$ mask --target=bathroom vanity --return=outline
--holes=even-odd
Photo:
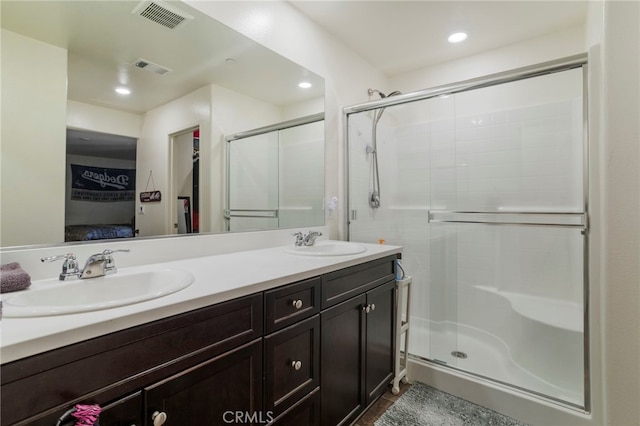
[[[102,406],[100,426],[259,424],[288,425],[326,425],[349,424],[386,390],[386,385],[393,379],[396,299],[395,270],[401,247],[366,245],[366,252],[343,256],[298,256],[276,248],[179,261],[162,267],[186,268],[196,276],[194,284],[172,295],[131,306],[79,314],[23,319],[2,319],[4,334],[9,330],[9,342],[3,341],[2,390],[2,425],[55,425],[60,416],[76,403],[96,403]],[[14,329],[22,324],[27,335],[37,322],[47,322],[48,335],[16,337]]]

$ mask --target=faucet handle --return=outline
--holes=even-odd
[[[291,234],[291,235],[295,237],[296,237],[295,245],[298,246],[299,246],[303,245],[304,239],[306,237],[304,237],[302,232],[299,231]]]
[[[117,249],[113,250],[109,249],[105,249],[102,254],[106,256],[108,256],[116,252],[130,252],[130,249]]]
[[[46,257],[41,258],[41,262],[51,262],[59,260],[65,260],[62,266],[62,270],[59,276],[59,280],[63,281],[70,277],[75,276],[79,276],[80,272],[75,254],[71,252],[63,255],[58,255]]]
[[[41,258],[41,262],[51,262],[64,259],[67,260],[76,260],[76,257],[74,253],[69,252],[69,253],[62,255],[57,255],[45,257]]]
[[[109,249],[105,249],[102,253],[104,257],[105,265],[105,273],[113,273],[117,271],[113,258],[111,255],[114,253],[119,252],[130,252],[130,249],[117,249],[113,250]]]

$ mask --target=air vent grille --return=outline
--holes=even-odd
[[[140,58],[134,62],[134,66],[140,69],[147,71],[152,72],[159,75],[164,75],[172,71],[171,69],[162,66],[142,58]]]
[[[170,29],[176,29],[184,25],[193,19],[192,16],[174,7],[159,1],[144,1],[132,12],[151,21]]]

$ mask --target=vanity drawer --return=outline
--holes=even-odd
[[[305,318],[312,316],[320,311],[320,298],[321,278],[317,277],[265,292],[266,333],[270,333],[281,329]]]
[[[393,255],[330,273],[322,276],[322,301],[321,308],[325,309],[365,292],[384,283],[395,279],[396,263],[397,256]]]
[[[297,402],[319,385],[319,370],[320,318],[318,314],[308,319],[270,335],[265,338],[265,411],[272,411],[274,416],[278,416]]]

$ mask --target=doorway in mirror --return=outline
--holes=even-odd
[[[135,192],[136,170],[136,138],[68,128],[66,134],[65,232],[65,241],[80,241],[117,238],[129,238],[135,236]]]

